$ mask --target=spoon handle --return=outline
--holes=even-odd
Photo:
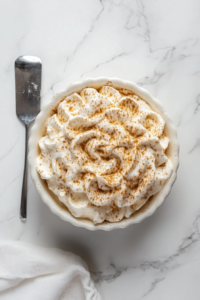
[[[21,197],[20,214],[20,219],[23,221],[25,221],[27,216],[27,157],[28,139],[28,126],[29,125],[25,124],[26,131],[25,138],[25,159],[24,168],[23,179],[22,192]]]

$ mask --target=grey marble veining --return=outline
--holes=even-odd
[[[95,283],[99,283],[106,282],[108,283],[123,275],[123,273],[129,271],[127,270],[132,270],[132,272],[137,272],[138,269],[143,272],[147,272],[151,270],[158,270],[159,272],[152,282],[150,287],[144,294],[141,299],[145,297],[155,289],[160,282],[164,280],[169,273],[175,269],[182,267],[184,263],[187,264],[190,255],[190,251],[195,247],[195,244],[200,242],[200,228],[199,230],[200,222],[200,214],[198,214],[194,221],[192,225],[191,232],[187,237],[183,238],[182,242],[179,246],[174,253],[169,256],[159,260],[151,261],[143,261],[138,265],[123,267],[117,267],[114,263],[110,263],[110,265],[106,268],[105,272],[92,272],[92,277]]]
[[[1,114],[0,134],[1,138],[0,157],[0,238],[24,241],[49,247],[58,247],[78,254],[87,262],[96,285],[104,299],[150,300],[161,299],[200,300],[199,282],[200,278],[200,189],[199,181],[200,153],[200,2],[196,0],[160,0],[73,0],[50,0],[47,5],[46,0],[24,1],[0,1],[1,51],[1,67],[0,72],[1,94],[0,108]],[[25,54],[36,55],[43,61],[42,106],[49,102],[54,95],[71,83],[88,77],[109,76],[130,80],[145,88],[161,101],[177,128],[180,145],[180,164],[177,181],[163,206],[150,218],[141,223],[123,230],[117,230],[110,232],[90,232],[66,223],[51,213],[41,200],[29,175],[28,190],[28,221],[24,224],[19,221],[19,209],[24,158],[24,128],[15,115],[15,97],[14,62],[17,57]]]

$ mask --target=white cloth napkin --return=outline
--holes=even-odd
[[[79,257],[71,253],[62,251],[58,249],[51,249],[41,248],[19,242],[9,242],[0,242],[0,300],[66,300],[100,300],[101,298],[96,289],[90,277],[90,274],[84,261]]]

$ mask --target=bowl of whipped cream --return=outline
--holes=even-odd
[[[31,131],[29,142],[29,164],[32,178],[42,199],[57,216],[75,225],[92,230],[102,229],[107,231],[117,228],[124,228],[131,224],[140,222],[147,217],[153,214],[158,207],[163,203],[176,179],[177,170],[179,162],[179,145],[175,127],[160,102],[147,91],[134,83],[116,78],[95,78],[73,83],[64,90],[54,96],[51,102],[43,108],[37,117]]]

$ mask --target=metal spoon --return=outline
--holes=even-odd
[[[41,80],[41,76],[42,66],[41,61],[38,57],[32,56],[21,56],[15,60],[15,71],[16,93],[16,113],[18,117],[25,125],[26,130],[25,147],[25,159],[23,180],[20,211],[20,216],[21,220],[26,220],[27,214],[27,151],[28,133],[28,129],[29,125],[36,117],[40,110],[40,100]]]

